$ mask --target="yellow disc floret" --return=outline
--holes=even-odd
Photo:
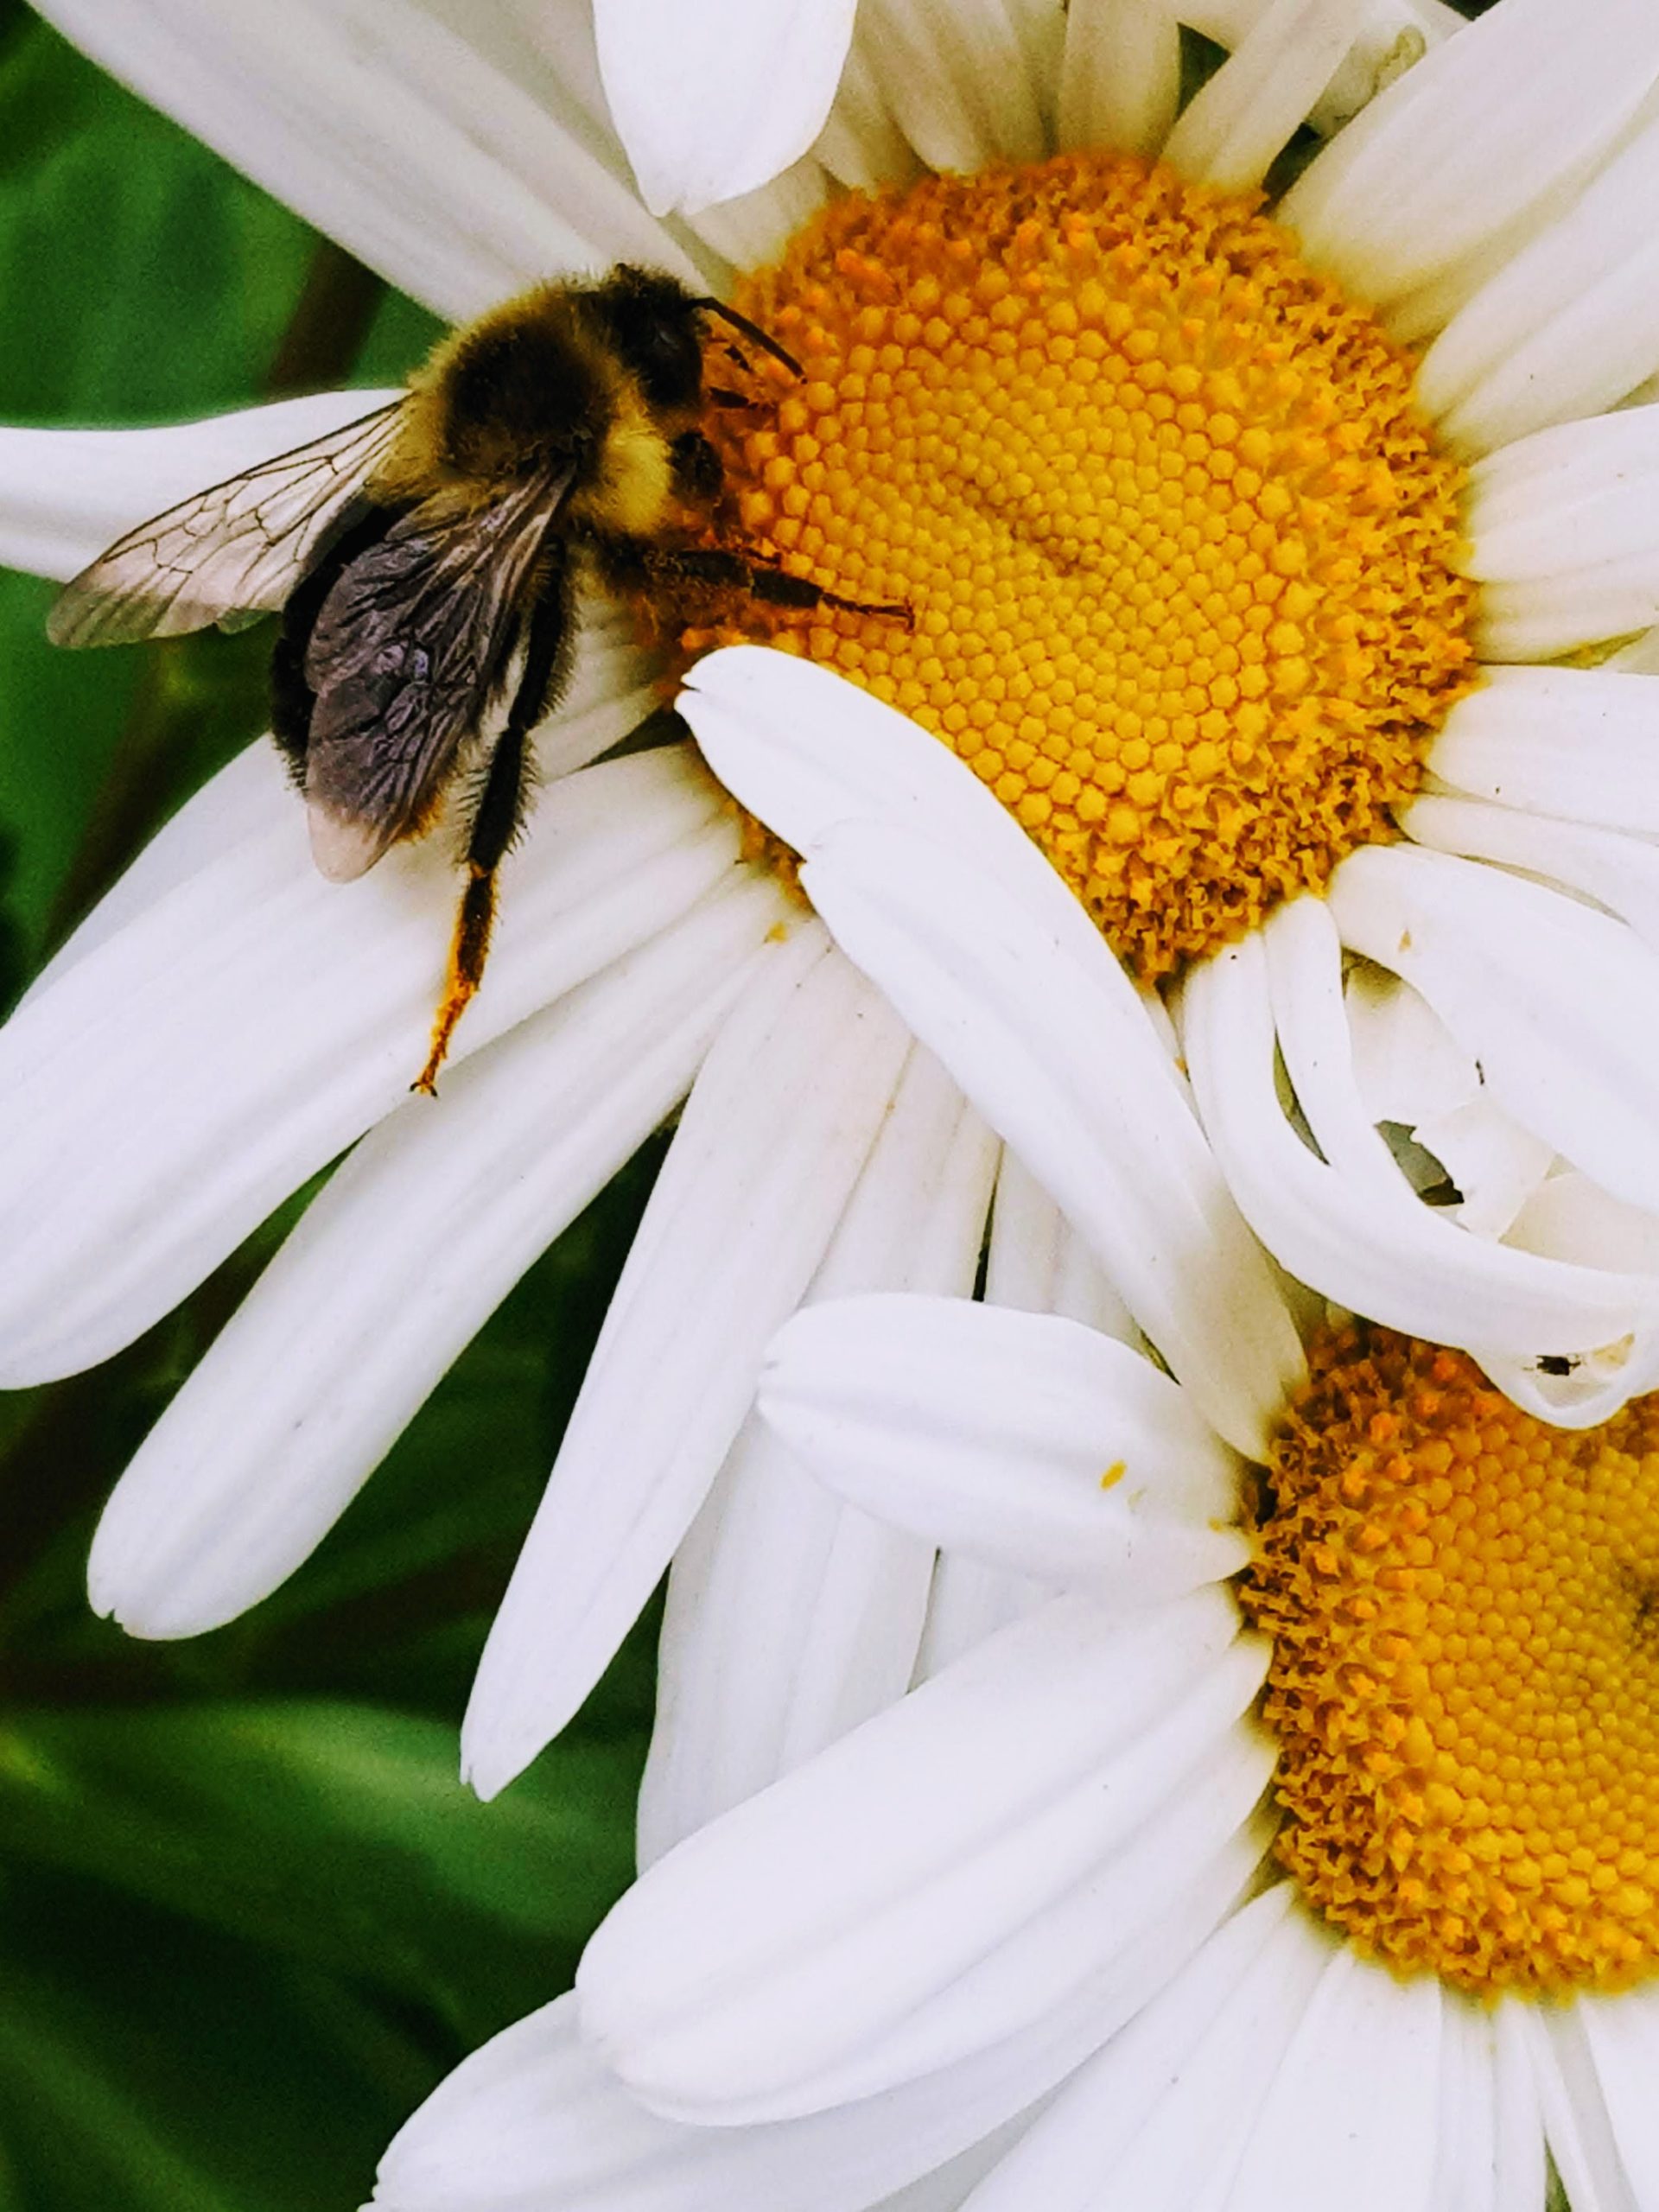
[[[1659,1398],[1639,1401],[1597,1430],[1565,1433],[1530,1418],[1491,1389],[1465,1357],[1378,1331],[1350,1330],[1314,1347],[1311,1382],[1287,1423],[1271,1468],[1259,1560],[1244,1579],[1244,1611],[1274,1638],[1264,1715],[1282,1746],[1276,1788],[1287,1817],[1277,1848],[1309,1900],[1360,1948],[1400,1971],[1428,1970],[1474,1993],[1621,1988],[1659,1966]]]
[[[1388,810],[1414,789],[1428,738],[1471,677],[1470,587],[1452,573],[1459,478],[1411,408],[1412,359],[1297,256],[1292,240],[1245,200],[1206,191],[1131,158],[1074,156],[924,183],[900,196],[844,196],[739,293],[741,307],[801,359],[804,375],[770,417],[728,415],[713,424],[747,542],[842,596],[909,604],[913,625],[857,614],[743,617],[743,634],[766,635],[834,666],[944,739],[1038,841],[1138,975],[1150,979],[1240,933],[1283,897],[1320,886],[1347,850],[1389,834]]]

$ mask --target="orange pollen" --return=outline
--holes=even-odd
[[[879,616],[753,609],[686,636],[688,649],[758,636],[830,664],[944,739],[1031,833],[1143,980],[1237,938],[1281,899],[1321,885],[1349,849],[1391,835],[1388,811],[1415,789],[1431,735],[1472,678],[1471,587],[1452,573],[1460,480],[1410,405],[1414,359],[1296,254],[1292,239],[1242,198],[1215,194],[1133,158],[1084,156],[927,181],[902,194],[842,197],[738,292],[738,305],[801,359],[804,375],[770,417],[725,415],[709,425],[729,476],[734,534],[792,571],[855,601],[908,603],[914,626]]]
[[[1310,1902],[1360,1948],[1402,1973],[1426,1970],[1473,1994],[1618,1991],[1659,1967],[1659,1396],[1637,1401],[1601,1428],[1568,1433],[1540,1423],[1491,1389],[1465,1356],[1357,1326],[1315,1344],[1310,1382],[1287,1420],[1269,1472],[1259,1554],[1240,1591],[1246,1616],[1274,1639],[1264,1713],[1281,1747],[1275,1789],[1287,1816],[1275,1848]]]

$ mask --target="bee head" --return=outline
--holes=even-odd
[[[695,410],[702,397],[702,359],[698,320],[701,303],[674,277],[622,264],[588,296],[585,303],[635,378],[648,406],[665,410]]]

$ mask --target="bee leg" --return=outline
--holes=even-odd
[[[673,442],[671,451],[675,487],[681,497],[695,504],[710,505],[717,498],[724,485],[724,469],[717,451],[702,432],[694,429],[681,434]]]
[[[908,628],[913,625],[913,612],[906,601],[869,603],[841,595],[753,556],[723,548],[694,547],[668,550],[648,546],[642,550],[647,583],[671,592],[676,586],[697,585],[745,595],[763,602],[806,612],[823,607],[894,619]]]
[[[467,873],[451,946],[445,990],[434,1022],[428,1059],[412,1089],[435,1096],[436,1081],[458,1021],[478,988],[486,962],[495,915],[497,870],[522,825],[531,785],[528,740],[530,729],[547,710],[563,680],[569,628],[567,596],[561,589],[540,604],[531,620],[524,664],[506,723],[492,754],[474,815],[466,857]]]

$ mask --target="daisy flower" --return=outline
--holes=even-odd
[[[1467,1357],[1361,1323],[1313,1330],[1307,1381],[1284,1408],[1265,1465],[1245,1466],[1173,1381],[1132,1344],[1050,1312],[880,1295],[825,1304],[791,1319],[773,1345],[760,1392],[763,1420],[849,1516],[887,1517],[897,1539],[944,1549],[918,1688],[669,1853],[618,1906],[588,1949],[575,1993],[500,2036],[444,2083],[387,2152],[375,2201],[392,2212],[471,2212],[530,2202],[665,2212],[715,2201],[817,2212],[873,2204],[989,2212],[1241,2212],[1351,2203],[1401,2212],[1542,2212],[1548,2157],[1578,2209],[1659,2207],[1651,2084],[1659,2056],[1659,1762],[1651,1627],[1659,1402],[1648,1396],[1592,1430],[1547,1426],[1495,1390]],[[1001,1274],[1055,1303],[1054,1221],[1037,1205],[1001,1226]],[[946,1579],[967,1570],[982,1594],[966,1638]]]
[[[718,22],[646,0],[537,7],[322,0],[54,0],[45,12],[89,50],[416,297],[458,319],[557,270],[645,261],[752,308],[804,364],[771,425],[715,425],[742,527],[782,561],[855,597],[904,600],[912,619],[793,620],[765,646],[712,631],[654,660],[620,609],[595,612],[564,709],[541,737],[545,794],[505,879],[501,940],[439,1102],[406,1100],[449,924],[447,855],[399,851],[356,886],[320,883],[267,756],[241,761],[181,813],[68,946],[0,1041],[0,1173],[8,1249],[0,1372],[21,1383],[102,1358],[168,1309],[288,1193],[355,1146],[123,1478],[93,1553],[93,1601],[140,1634],[182,1635],[231,1618],[304,1557],[505,1288],[680,1096],[689,1102],[480,1674],[463,1748],[477,1786],[498,1789],[575,1710],[724,1467],[740,1456],[761,1344],[809,1294],[969,1287],[1001,1139],[1078,1227],[1133,1319],[1230,1444],[1258,1455],[1301,1359],[1284,1291],[1250,1234],[1330,1298],[1476,1354],[1507,1389],[1566,1420],[1601,1418],[1656,1358],[1651,988],[1639,668],[1518,665],[1601,647],[1659,618],[1640,488],[1650,410],[1627,400],[1654,367],[1639,221],[1659,24],[1642,0],[1507,0],[1471,29],[1437,6],[1313,0],[1173,10],[1138,0],[726,8]],[[362,410],[360,392],[164,431],[0,435],[0,551],[60,575],[169,499]],[[604,760],[673,676],[697,744]],[[1181,110],[1178,12],[1234,51]],[[1268,221],[1260,195],[1286,145],[1327,135],[1309,163]]]

